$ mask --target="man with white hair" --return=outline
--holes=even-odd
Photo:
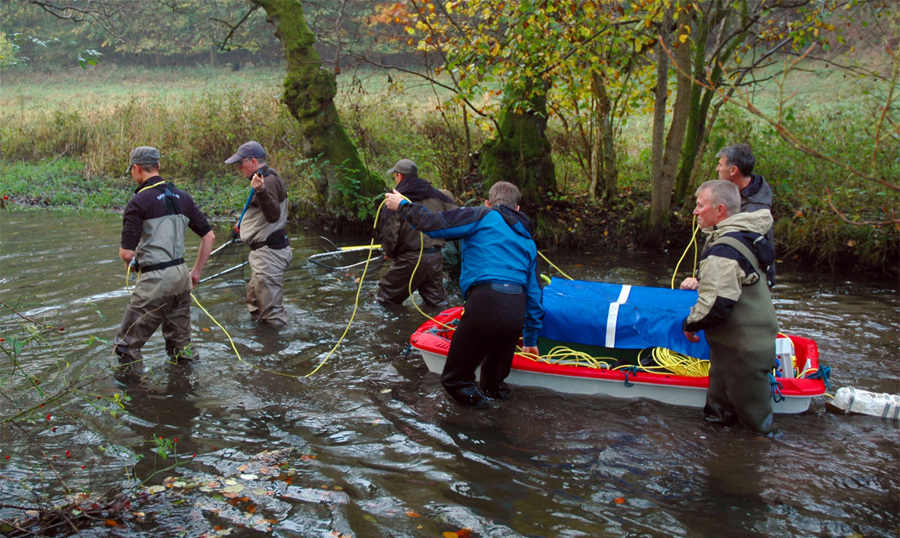
[[[727,424],[740,422],[744,427],[761,434],[769,434],[774,430],[769,375],[775,366],[775,341],[778,331],[778,323],[766,279],[766,269],[774,260],[774,251],[764,235],[773,222],[768,209],[740,213],[740,195],[736,185],[726,180],[707,181],[698,188],[695,214],[707,240],[700,262],[698,300],[683,323],[684,334],[690,341],[699,342],[698,331],[704,330],[710,349],[709,386],[704,413],[709,421]]]

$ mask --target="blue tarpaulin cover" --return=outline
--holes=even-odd
[[[702,340],[698,343],[691,343],[683,334],[682,323],[699,296],[696,291],[667,289],[583,281],[572,281],[554,278],[549,286],[543,287],[543,305],[545,313],[541,337],[564,342],[624,349],[642,349],[652,347],[664,347],[683,354],[702,359],[709,359],[709,348],[703,332],[698,333]]]

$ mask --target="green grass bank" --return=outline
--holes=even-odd
[[[132,194],[131,180],[123,175],[131,147],[152,144],[163,152],[162,175],[188,188],[209,216],[223,216],[239,210],[245,200],[246,182],[222,162],[245,140],[258,139],[270,152],[270,162],[288,182],[293,211],[298,220],[314,221],[319,204],[313,186],[314,166],[298,156],[301,143],[294,122],[280,102],[282,72],[278,69],[191,69],[143,70],[107,65],[49,73],[18,69],[0,70],[0,194],[18,203],[102,210],[121,208]],[[758,159],[756,172],[765,176],[775,190],[776,246],[780,260],[819,264],[824,270],[848,269],[890,273],[898,271],[900,233],[897,223],[898,195],[891,190],[851,177],[839,168],[807,156],[788,147],[772,128],[738,108],[725,107],[711,134],[702,180],[714,178],[715,150],[729,143],[750,142]],[[463,196],[462,180],[469,170],[469,150],[478,148],[490,134],[471,123],[466,131],[461,113],[438,109],[435,90],[418,79],[378,71],[341,75],[337,106],[369,169],[384,171],[402,156],[416,159],[422,176]],[[650,142],[649,117],[634,117],[621,127],[618,138],[619,196],[612,201],[592,202],[587,198],[588,181],[575,163],[573,143],[559,126],[550,122],[560,188],[539,211],[539,241],[543,247],[597,245],[628,249],[642,244],[642,229],[650,198],[649,170]],[[796,92],[783,124],[823,152],[860,169],[867,166],[880,91],[834,73],[818,72],[795,76],[790,90]],[[673,208],[671,232],[655,245],[680,250],[686,244],[692,203]],[[886,178],[900,178],[900,141],[889,140],[881,153]],[[754,100],[759,107],[773,109],[778,88],[761,86]]]

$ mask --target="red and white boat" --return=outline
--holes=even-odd
[[[638,363],[648,364],[649,348],[659,346],[686,355],[708,358],[708,346],[703,339],[700,344],[689,344],[681,332],[680,323],[696,299],[696,292],[647,288],[554,279],[544,290],[545,317],[539,347],[543,357],[553,347],[563,344],[586,356],[613,357],[605,364],[585,365],[585,360],[575,359],[559,361],[553,357],[536,360],[515,354],[507,382],[512,386],[541,387],[564,393],[607,396],[617,398],[646,398],[669,404],[699,408],[704,407],[709,378],[675,374],[654,365],[647,369]],[[828,369],[820,370],[818,348],[813,340],[795,336],[778,336],[787,340],[776,347],[788,357],[793,354],[792,367],[787,377],[773,377],[773,408],[776,413],[801,413],[808,410],[812,398],[825,394]],[[463,311],[463,306],[447,310],[422,324],[410,337],[410,346],[420,352],[429,370],[438,374],[442,372],[456,325]],[[616,299],[606,301],[607,295]]]

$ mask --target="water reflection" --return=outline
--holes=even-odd
[[[130,417],[116,440],[145,456],[135,469],[143,479],[172,461],[154,461],[154,436],[175,439],[182,466],[152,478],[150,485],[170,475],[214,479],[239,476],[238,468],[262,452],[293,449],[289,465],[298,471],[290,483],[278,480],[247,486],[275,492],[258,504],[261,517],[279,519],[274,531],[283,536],[326,535],[333,531],[361,536],[434,536],[469,526],[478,536],[715,535],[889,535],[900,525],[898,424],[871,417],[832,414],[819,399],[805,415],[775,417],[783,436],[773,440],[703,422],[700,411],[657,404],[566,395],[540,389],[514,387],[513,398],[478,414],[448,401],[416,353],[406,356],[409,335],[424,318],[409,303],[387,310],[372,300],[378,273],[366,277],[353,326],[319,374],[305,378],[336,344],[354,311],[359,275],[336,274],[303,262],[321,249],[316,233],[294,232],[295,253],[284,284],[290,325],[276,332],[249,321],[241,296],[222,283],[195,289],[199,301],[230,334],[243,360],[239,361],[222,331],[198,307],[192,309],[192,339],[201,356],[193,362],[169,365],[159,334],[144,347],[147,372],[135,382],[109,380],[108,390],[125,390]],[[54,214],[54,234],[46,234],[44,212],[0,213],[3,302],[20,299],[30,313],[68,327],[72,355],[95,370],[111,366],[110,349],[85,342],[89,334],[113,337],[125,303],[122,265],[114,262],[120,226],[119,217]],[[900,365],[891,360],[900,344],[897,328],[900,306],[895,282],[842,279],[785,266],[774,296],[782,328],[818,341],[823,362],[833,367],[833,384],[889,393],[900,390]],[[574,278],[668,287],[676,259],[643,253],[548,252],[551,260]],[[131,531],[137,536],[163,532],[201,534],[220,524],[246,532],[234,507],[209,504],[209,498],[195,491],[180,505],[151,500],[143,509],[167,514]],[[362,244],[358,237],[341,243]]]

